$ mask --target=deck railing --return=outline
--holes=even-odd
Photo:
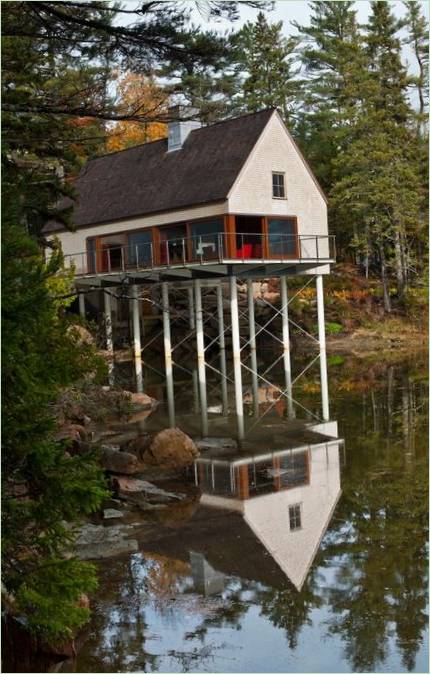
[[[258,261],[263,262],[329,262],[335,260],[335,237],[331,235],[304,235],[237,233],[214,233],[161,241],[158,245],[149,243],[127,246],[116,246],[65,255],[65,265],[74,267],[76,275],[93,275],[168,267],[181,267],[212,263],[250,263]]]

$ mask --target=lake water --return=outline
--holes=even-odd
[[[418,357],[393,365],[334,357],[330,364],[330,417],[338,423],[338,435],[344,442],[321,443],[317,433],[306,438],[307,448],[283,452],[283,410],[275,406],[264,416],[265,430],[249,434],[243,455],[252,458],[251,467],[229,469],[236,452],[226,452],[227,469],[221,462],[212,475],[206,465],[195,469],[204,494],[176,517],[151,519],[139,536],[139,552],[100,563],[100,587],[92,602],[93,618],[77,660],[63,664],[62,671],[87,672],[265,672],[428,671],[427,588],[428,573],[427,548],[428,499],[427,430],[428,389],[425,381],[426,365]],[[304,376],[300,398],[312,412],[318,405],[318,393]],[[189,386],[176,395],[189,408]],[[231,497],[233,490],[248,489],[245,500]],[[177,424],[187,431],[185,415]],[[236,482],[246,470],[246,484]]]

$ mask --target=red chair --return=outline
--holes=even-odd
[[[246,259],[252,258],[252,244],[244,243],[242,248],[237,250],[236,255],[237,258]]]

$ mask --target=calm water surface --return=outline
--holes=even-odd
[[[339,435],[345,442],[322,447],[311,443],[307,461],[299,452],[294,460],[280,457],[284,477],[294,481],[268,496],[249,500],[250,509],[243,513],[208,504],[216,489],[170,520],[154,520],[140,538],[140,550],[135,554],[100,563],[100,588],[93,600],[93,618],[85,644],[74,662],[63,665],[63,671],[90,672],[144,671],[177,672],[261,672],[428,671],[427,592],[427,542],[428,500],[427,427],[428,392],[424,377],[426,366],[417,359],[391,366],[370,363],[347,365],[334,359],[330,367],[331,418],[338,421]],[[266,450],[282,445],[278,427],[282,410],[274,410],[273,433],[268,433]],[[291,532],[290,505],[301,505],[301,526]],[[302,395],[310,408],[318,402],[311,385],[303,386]],[[263,473],[264,464],[255,475],[256,482]],[[264,439],[259,438],[259,451],[264,450]]]

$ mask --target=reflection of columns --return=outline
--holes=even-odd
[[[237,416],[238,434],[240,440],[244,437],[243,397],[242,388],[241,358],[240,351],[240,334],[237,289],[236,276],[230,276],[230,286],[231,318],[232,324],[232,343],[234,372],[235,394],[236,412]]]
[[[224,321],[224,313],[222,291],[222,286],[220,281],[216,288],[217,298],[217,314],[219,333],[220,366],[221,376],[222,414],[227,416],[228,410],[227,374],[225,348]]]
[[[171,346],[170,319],[169,297],[168,288],[168,282],[162,282],[162,297],[163,319],[164,348],[166,381],[169,423],[172,428],[175,424],[174,392],[173,379],[172,357]]]
[[[81,318],[85,320],[85,296],[83,292],[79,292],[78,296],[79,308],[79,313]]]
[[[281,487],[281,467],[280,458],[279,456],[277,457],[273,457],[273,476],[274,488],[276,491],[280,491]]]
[[[247,464],[237,466],[237,475],[238,495],[239,499],[243,500],[249,498],[249,468]]]
[[[196,328],[197,355],[200,398],[202,425],[202,434],[207,436],[208,432],[207,404],[206,387],[205,352],[204,347],[203,318],[202,310],[201,287],[201,282],[199,278],[194,281],[195,291]]]
[[[324,306],[323,281],[322,275],[317,275],[316,280],[317,299],[318,319],[318,331],[320,350],[320,372],[321,388],[322,408],[323,420],[325,421],[329,420],[329,403],[328,390],[327,367],[326,352],[325,329]]]
[[[254,307],[253,284],[252,279],[247,279],[247,286],[248,311],[249,323],[249,338],[251,361],[252,391],[254,414],[257,417],[259,413],[258,385],[257,360],[255,326],[255,312]]]
[[[113,357],[114,353],[113,342],[112,317],[111,306],[111,296],[109,292],[103,290],[104,302],[104,313],[105,327],[106,345],[106,349],[108,353],[108,373],[109,385],[112,386],[114,382],[113,379]]]
[[[291,419],[295,417],[294,408],[292,397],[292,382],[291,369],[290,346],[289,329],[288,306],[288,296],[286,276],[280,276],[281,301],[282,323],[283,351],[283,357],[287,399],[287,407],[288,415]]]
[[[136,386],[137,392],[143,392],[143,377],[142,372],[141,349],[140,321],[139,316],[138,286],[134,284],[131,288],[131,294],[132,298],[131,302],[132,308],[133,342],[133,351],[135,368]]]

